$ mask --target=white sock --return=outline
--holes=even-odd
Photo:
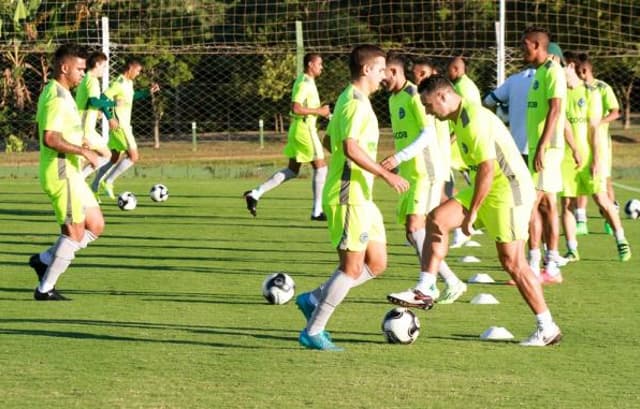
[[[621,226],[621,228],[615,231],[614,234],[616,241],[616,242],[620,242],[626,240],[625,237],[625,233],[623,228]]]
[[[575,240],[568,240],[567,243],[567,248],[571,251],[576,251],[578,247],[578,242]]]
[[[251,196],[258,201],[262,195],[278,186],[288,180],[296,177],[297,176],[290,168],[286,168],[280,170],[275,173],[268,179],[266,181],[251,192]]]
[[[411,243],[414,248],[415,249],[419,259],[419,263],[421,263],[423,248],[426,235],[426,231],[424,227],[418,230],[410,233]]]
[[[105,183],[113,184],[117,178],[125,172],[135,163],[128,158],[125,158],[119,162],[108,175],[105,179]]]
[[[440,276],[445,282],[449,286],[458,284],[460,281],[456,275],[451,269],[448,265],[445,260],[442,260],[439,266],[439,270],[438,272]]]
[[[547,250],[546,255],[546,257],[545,257],[547,261],[552,260],[556,260],[560,257],[559,254],[558,250]]]
[[[52,262],[48,267],[38,287],[38,292],[45,293],[51,291],[55,286],[59,278],[66,270],[75,256],[75,252],[80,249],[80,244],[67,236],[61,235],[57,242]]]
[[[328,321],[335,309],[344,299],[353,285],[354,280],[346,274],[340,270],[336,270],[324,287],[322,300],[320,301],[308,323],[306,329],[309,335],[316,335],[324,330]]]
[[[420,275],[418,282],[415,288],[423,293],[428,293],[432,286],[435,285],[437,274],[433,273],[426,272],[422,271]]]
[[[534,249],[530,249],[529,252],[529,263],[531,267],[539,268],[541,259],[541,250],[538,248]]]
[[[92,191],[97,192],[99,188],[99,183],[112,168],[113,168],[114,164],[110,161],[103,165],[98,169],[91,186]]]
[[[458,243],[462,241],[465,241],[468,237],[463,233],[461,228],[459,227],[455,229],[454,228],[453,239],[453,243]]]
[[[313,170],[312,184],[313,202],[313,210],[312,215],[317,216],[321,214],[323,210],[322,207],[322,195],[327,173],[327,168],[328,167],[324,166]]]
[[[364,264],[362,272],[360,276],[355,280],[353,280],[352,287],[350,288],[354,288],[376,277],[371,271],[368,265]],[[317,305],[322,298],[324,289],[327,283],[323,283],[317,288],[310,292],[309,300],[313,305]]]
[[[544,331],[545,329],[549,328],[554,324],[551,314],[549,310],[548,309],[540,314],[536,314],[536,319],[538,327],[542,329]]]
[[[95,171],[101,168],[110,161],[110,158],[105,157],[103,156],[99,156],[98,159],[98,164],[97,168],[92,168],[94,167],[89,164],[88,164],[84,167],[82,171],[82,175],[85,179]]]
[[[83,237],[79,243],[80,248],[83,249],[87,247],[87,245],[94,241],[99,237],[89,230],[84,229],[86,230]]]
[[[584,208],[576,208],[574,212],[575,217],[577,222],[586,222],[587,220],[587,216],[586,209]]]

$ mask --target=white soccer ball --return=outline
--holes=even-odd
[[[624,209],[627,216],[628,217],[632,219],[638,219],[640,216],[640,200],[636,199],[630,199],[625,205],[625,209]]]
[[[118,207],[122,210],[134,210],[137,205],[137,199],[135,195],[131,192],[126,191],[119,195],[117,202]]]
[[[162,184],[156,184],[152,186],[152,187],[149,194],[151,199],[156,202],[162,202],[167,200],[169,196],[169,194],[168,190],[166,186]]]
[[[284,304],[291,300],[295,293],[295,284],[292,278],[287,274],[283,272],[280,272],[269,275],[262,284],[262,293],[266,300],[271,304]]]
[[[385,338],[388,343],[397,344],[411,344],[417,339],[420,333],[420,323],[418,318],[413,311],[403,307],[396,307],[387,312],[384,317],[382,323],[382,330]]]

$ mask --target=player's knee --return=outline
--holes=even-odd
[[[441,236],[445,233],[445,227],[440,218],[438,217],[436,212],[433,212],[428,215],[426,222],[426,230],[430,235]]]

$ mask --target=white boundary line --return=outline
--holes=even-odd
[[[625,190],[636,192],[640,192],[640,188],[637,188],[630,186],[614,182],[613,181],[613,186],[624,189]]]

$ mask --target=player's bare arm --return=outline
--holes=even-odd
[[[575,168],[577,169],[581,167],[582,163],[582,158],[581,158],[575,142],[575,139],[569,123],[565,120],[564,134],[565,140],[567,144],[571,149],[573,158],[576,165]]]
[[[549,108],[545,122],[544,128],[540,139],[537,146],[534,161],[534,169],[537,173],[544,169],[543,161],[544,163],[544,155],[546,147],[549,145],[550,141],[561,112],[561,98],[551,98],[549,101]]]
[[[397,192],[401,193],[407,191],[409,188],[409,183],[403,178],[387,170],[369,157],[360,147],[355,139],[350,138],[343,141],[343,148],[346,156],[359,166],[374,175],[382,178]]]
[[[98,165],[98,156],[96,152],[87,148],[69,143],[62,136],[60,132],[45,130],[43,137],[43,141],[46,146],[58,152],[66,154],[74,154],[83,156],[89,161],[94,168]]]
[[[313,108],[305,107],[297,101],[292,104],[292,112],[296,114],[301,116],[310,115],[316,115],[328,118],[331,113],[330,110],[330,106],[326,104],[322,106],[317,108]]]
[[[480,207],[490,191],[494,176],[494,160],[492,159],[479,163],[474,183],[474,193],[468,210],[465,214],[461,227],[464,234],[470,235],[474,232],[473,224],[476,220],[478,211]]]

